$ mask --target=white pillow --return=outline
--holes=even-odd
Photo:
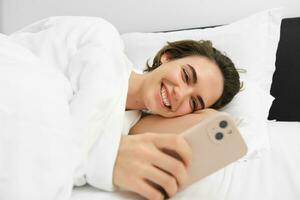
[[[141,70],[145,68],[146,59],[153,58],[157,51],[169,41],[174,41],[184,39],[191,39],[198,40],[202,39],[207,40],[211,40],[216,48],[226,53],[233,61],[237,68],[242,68],[248,70],[245,78],[249,78],[260,83],[264,90],[265,90],[269,93],[273,73],[275,69],[275,62],[277,46],[279,40],[281,19],[280,10],[278,9],[273,9],[261,12],[260,12],[249,17],[228,25],[213,28],[179,31],[163,33],[143,33],[135,32],[122,34],[122,38],[125,44],[125,51],[129,58],[137,69]]]
[[[183,39],[206,40],[211,40],[214,47],[227,54],[235,64],[237,68],[241,68],[246,69],[247,73],[241,74],[241,78],[246,84],[245,91],[241,92],[223,111],[228,112],[234,116],[243,120],[241,131],[248,145],[248,158],[253,156],[265,149],[269,149],[269,141],[266,122],[269,109],[273,98],[269,93],[273,74],[275,70],[275,62],[277,46],[279,40],[281,17],[279,9],[272,9],[266,11],[260,12],[249,17],[228,25],[213,28],[190,30],[162,33],[128,33],[121,35],[125,45],[125,52],[129,58],[133,63],[135,68],[141,71],[145,68],[145,64],[148,59],[152,60],[158,50],[165,45],[167,41],[174,41]],[[256,82],[257,84],[251,83],[249,82]]]
[[[262,152],[270,149],[269,134],[268,136],[267,121],[268,111],[267,107],[273,100],[272,96],[268,95],[261,89],[257,83],[250,81],[244,81],[244,89],[239,92],[230,103],[220,110],[221,111],[229,113],[235,120],[238,127],[248,147],[248,151],[247,155],[240,160],[245,160],[253,158],[258,158]]]

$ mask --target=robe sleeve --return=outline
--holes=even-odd
[[[81,149],[83,161],[83,173],[87,183],[97,188],[113,192],[116,188],[113,183],[113,174],[114,164],[117,156],[120,140],[121,139],[128,85],[131,63],[124,54],[121,43],[119,45],[119,36],[114,28],[104,26],[100,24],[95,24],[84,38],[77,52],[73,57],[68,68],[68,75],[75,92],[75,96],[70,103],[70,107],[77,136],[75,137]],[[106,31],[107,35],[100,34],[103,28],[110,29]],[[99,40],[96,40],[100,37],[104,37]]]
[[[81,50],[72,63],[72,70],[79,69],[85,65],[85,70],[80,73],[77,81],[73,82],[78,84],[78,90],[75,95],[70,104],[71,112],[77,136],[75,137],[82,151],[85,165],[85,174],[87,182],[91,185],[98,188],[110,191],[114,191],[112,181],[114,163],[117,155],[120,139],[122,132],[123,121],[125,109],[129,71],[125,72],[118,70],[121,65],[124,65],[116,55],[110,55],[101,48],[96,46]],[[109,68],[102,70],[98,69],[99,61],[104,66]]]
[[[114,164],[117,155],[122,129],[130,70],[131,64],[124,53],[124,44],[116,28],[104,19],[91,17],[67,17],[53,17],[42,20],[23,29],[11,35],[13,39],[32,51],[36,55],[61,71],[69,79],[74,94],[69,103],[73,123],[74,135],[74,140],[78,147],[79,153],[78,162],[78,166],[74,176],[74,184],[79,186],[87,182],[91,185],[100,189],[111,191],[115,190],[112,180]]]

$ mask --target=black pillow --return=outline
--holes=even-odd
[[[268,118],[269,120],[286,121],[300,121],[300,18],[288,18],[282,20],[281,27],[280,41],[279,42],[276,57],[276,68],[273,77],[271,88],[271,95],[275,98],[270,109]]]

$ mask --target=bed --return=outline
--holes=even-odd
[[[256,103],[264,102],[261,110],[264,110],[264,114],[259,116],[253,111],[251,106],[240,114],[245,115],[245,117],[255,121],[246,136],[251,148],[252,155],[236,162],[196,183],[176,195],[173,199],[197,199],[220,200],[237,200],[241,199],[250,200],[256,199],[277,200],[285,199],[290,200],[300,200],[300,175],[298,171],[300,164],[300,147],[298,143],[300,139],[300,118],[300,107],[294,105],[300,102],[300,98],[298,93],[300,85],[298,75],[300,71],[298,58],[300,50],[300,41],[298,37],[300,33],[300,18],[289,18],[282,21],[280,41],[276,43],[276,48],[261,55],[254,50],[251,59],[247,59],[248,54],[244,55],[243,59],[236,58],[242,66],[253,58],[258,58],[257,62],[250,64],[260,66],[265,65],[268,61],[258,59],[271,54],[275,58],[276,53],[276,71],[270,68],[258,76],[251,75],[252,80],[260,83],[264,91],[268,91],[268,95],[264,94],[258,95],[256,88],[243,99],[247,105],[250,98]],[[231,11],[231,17],[223,20],[221,14],[217,20],[210,18],[208,24],[202,19],[199,23],[195,20],[184,26],[190,20],[186,18],[176,24],[169,24],[167,19],[161,27],[158,23],[150,27],[138,26],[137,21],[133,26],[126,25],[116,14],[117,18],[111,17],[113,23],[120,27],[123,39],[128,42],[138,39],[142,45],[151,45],[156,44],[145,38],[143,34],[128,35],[125,31],[141,30],[150,32],[159,31],[165,31],[170,34],[187,31],[187,29],[168,32],[171,30],[196,26],[190,30],[192,34],[199,30],[198,26],[220,27],[221,24],[230,23],[234,17]],[[126,191],[108,192],[87,185],[79,187],[74,187],[70,200],[123,199],[143,199],[139,195]],[[249,34],[241,36],[234,45],[238,45],[240,41],[247,40],[249,35],[256,27],[258,21],[252,20],[253,26],[247,27],[240,23],[236,30],[242,27]],[[106,14],[108,20],[110,14],[87,12],[82,13],[80,3],[75,3],[78,7],[81,15],[95,15],[101,17]],[[125,47],[129,56],[135,56],[135,45],[129,47],[125,41]],[[142,54],[136,59],[131,59],[137,64],[145,60]],[[212,3],[203,2],[212,9],[216,6]],[[61,161],[67,161],[67,154],[61,156]],[[289,1],[290,10],[296,1]],[[298,12],[294,6],[293,15],[298,16]],[[61,13],[52,12],[48,15],[61,15]],[[253,134],[258,128],[262,134]],[[214,38],[219,39],[219,34],[212,34]],[[225,43],[219,42],[220,47],[226,47]],[[16,29],[13,24],[8,32]],[[223,16],[230,14],[225,12],[221,8]],[[146,52],[151,54],[152,49],[145,49]],[[13,7],[9,2],[5,8]],[[269,90],[275,99],[269,97]],[[68,9],[63,15],[67,13],[73,15]],[[235,37],[239,36],[235,32],[231,32]],[[63,143],[57,147],[64,149]],[[202,17],[212,16],[207,15],[203,12]],[[260,98],[251,98],[257,94]],[[247,45],[253,45],[249,40]],[[62,172],[68,172],[67,167]],[[203,30],[211,31],[207,27]],[[52,123],[59,123],[58,119]],[[30,23],[23,21],[24,25]],[[54,89],[59,91],[59,86]],[[232,7],[226,4],[226,8]],[[264,34],[261,38],[267,38]],[[260,46],[263,50],[266,46]],[[7,20],[4,27],[8,25]],[[245,52],[248,46],[244,47]],[[160,10],[163,15],[164,10]],[[261,122],[265,120],[265,125]],[[176,4],[177,8],[181,6]],[[239,14],[241,16],[242,8]],[[145,17],[141,19],[150,19]],[[232,53],[240,53],[237,51]],[[237,110],[229,110],[235,112]]]
[[[280,108],[274,100],[269,117],[270,121],[267,121],[267,127],[269,136],[270,148],[254,158],[242,160],[234,163],[204,179],[198,182],[181,192],[171,199],[191,199],[234,200],[243,199],[248,200],[257,199],[280,200],[282,199],[295,200],[300,198],[300,192],[298,189],[300,186],[300,176],[297,169],[300,165],[300,147],[298,143],[300,139],[300,124],[298,118],[279,119],[282,108]],[[299,18],[284,19],[281,28],[281,39],[277,51],[276,70],[273,76],[273,81],[281,81],[286,80],[286,76],[291,77],[291,75],[282,75],[280,63],[282,59],[294,59],[293,54],[289,53],[285,54],[280,52],[298,52],[299,46],[292,50],[286,45],[287,37],[294,41],[291,35],[296,35],[295,31],[300,27],[300,22]],[[87,185],[82,187],[75,187],[72,196],[71,200],[116,199],[142,199],[141,197],[133,193],[125,191],[120,191],[113,193],[102,191]],[[271,91],[275,97],[278,96],[278,90],[285,85],[280,85],[273,84]],[[280,98],[276,101],[281,101],[289,97],[279,94]],[[296,91],[299,88],[291,88]]]

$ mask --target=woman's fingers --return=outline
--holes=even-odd
[[[148,167],[153,167],[153,165],[149,162],[149,158],[154,157],[159,157],[155,155],[153,157],[153,149],[156,150],[156,148],[152,140],[149,140],[147,135],[141,135],[139,136],[124,136],[121,138],[120,145],[117,157],[114,168],[113,175],[113,183],[119,187],[139,194],[147,199],[164,199],[164,193],[157,188],[147,182],[145,172]]]
[[[164,199],[164,195],[157,189],[149,184],[146,180],[142,179],[137,179],[137,181],[135,185],[134,183],[133,191],[134,191],[145,198],[151,200],[162,200]]]
[[[186,168],[182,162],[178,160],[173,157],[166,154],[158,150],[156,150],[155,154],[157,155],[156,159],[151,160],[152,164],[157,167],[163,172],[166,174],[168,173],[169,175],[173,176],[176,184],[178,184],[178,187],[183,187],[186,183],[188,179],[187,169]]]
[[[150,181],[161,187],[167,194],[170,197],[174,196],[178,190],[178,187],[176,179],[171,175],[159,169],[154,166],[148,166],[144,171],[145,174],[143,176]]]
[[[166,192],[170,196],[174,196],[178,189],[180,187],[185,185],[187,178],[187,169],[184,164],[185,162],[188,167],[191,160],[191,149],[183,137],[173,134],[162,134],[144,133],[146,134],[123,136],[121,140],[117,158],[114,166],[113,183],[117,186],[137,193],[149,199],[163,199]],[[183,161],[178,160],[162,150],[170,150],[177,153],[181,157]]]
[[[169,150],[176,152],[184,163],[186,167],[190,166],[190,165],[192,158],[192,149],[182,135],[170,134],[158,134],[154,136],[154,143],[157,147],[158,148],[162,150],[165,150],[165,152]]]

